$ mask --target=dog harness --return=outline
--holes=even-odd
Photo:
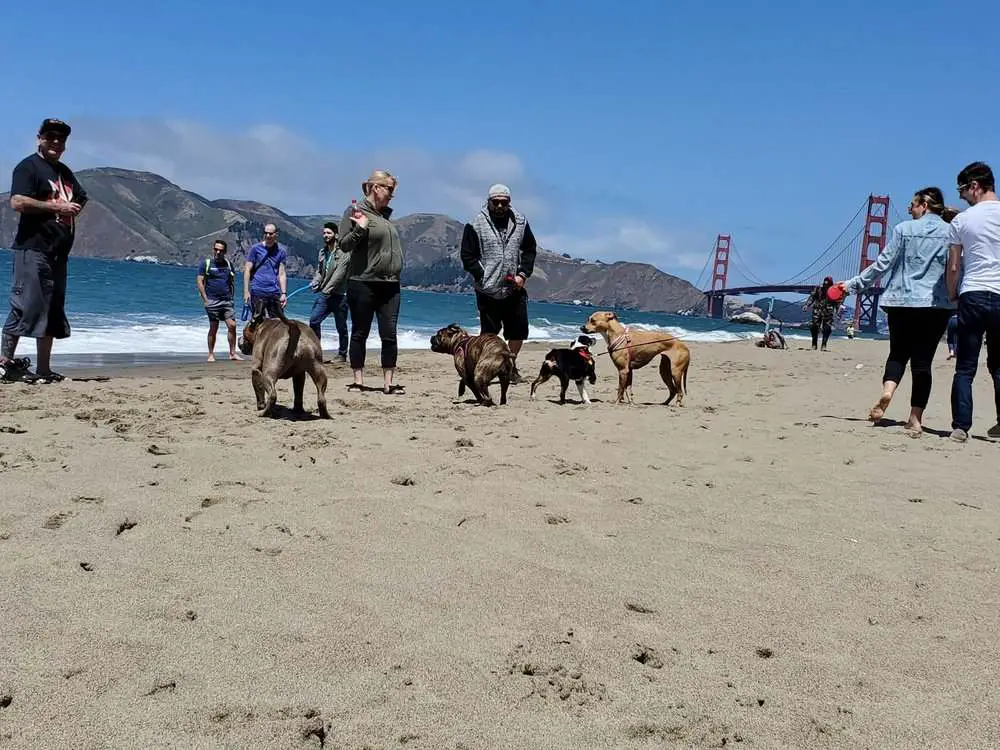
[[[625,327],[624,332],[611,342],[608,347],[609,352],[617,351],[618,349],[623,348],[622,343],[624,341],[624,347],[626,350],[628,364],[630,365],[632,358],[632,346],[629,327]]]

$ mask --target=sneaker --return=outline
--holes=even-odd
[[[1000,439],[1000,422],[997,424],[990,428],[987,432],[987,436],[992,439]]]
[[[39,379],[30,369],[30,359],[26,358],[21,358],[4,363],[0,363],[0,381],[13,383],[14,382],[35,383]]]
[[[953,430],[950,436],[952,440],[961,443],[965,443],[968,439],[968,434],[965,430],[958,428]]]

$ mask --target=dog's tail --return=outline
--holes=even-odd
[[[286,361],[291,359],[294,355],[298,346],[301,333],[299,328],[295,321],[292,321],[286,318],[281,318],[284,320],[288,333],[285,356]]]
[[[683,377],[683,381],[685,395],[688,391],[688,374],[690,363],[689,359],[688,366],[684,372]]]

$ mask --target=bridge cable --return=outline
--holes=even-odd
[[[701,289],[702,279],[708,266],[713,260],[715,253],[714,243],[712,248],[709,252],[708,257],[694,285],[696,288]],[[708,278],[706,277],[704,282],[708,283]]]
[[[750,266],[741,257],[735,247],[735,244],[730,241],[731,253],[738,262],[738,268],[746,279],[757,286],[766,286],[767,284],[748,270]],[[731,286],[727,281],[727,286]]]
[[[869,200],[866,198],[855,214],[832,242],[828,245],[826,249],[802,270],[789,278],[779,283],[778,286],[789,285],[799,280],[804,279],[813,267],[826,256],[835,245],[850,228],[858,217],[865,209]]]

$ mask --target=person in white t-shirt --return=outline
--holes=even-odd
[[[962,169],[957,178],[959,196],[971,206],[952,220],[946,282],[950,298],[958,301],[958,327],[956,339],[956,364],[952,390],[952,440],[966,442],[972,426],[973,410],[972,386],[977,370],[982,345],[985,336],[987,351],[987,368],[993,380],[998,423],[986,432],[989,438],[1000,439],[1000,202],[996,193],[994,176],[990,167],[982,162],[975,162]]]

